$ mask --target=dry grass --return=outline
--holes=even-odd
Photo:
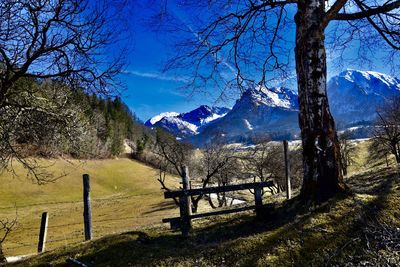
[[[183,240],[178,233],[171,233],[167,227],[158,225],[162,217],[168,217],[177,212],[173,205],[163,200],[153,170],[138,163],[123,159],[115,161],[100,161],[88,162],[85,167],[70,174],[70,178],[48,186],[46,201],[56,198],[60,198],[66,201],[81,201],[81,177],[82,171],[90,173],[92,177],[94,202],[93,207],[95,238],[115,232],[126,232],[120,234],[110,235],[91,242],[70,246],[71,242],[79,242],[83,239],[82,226],[82,204],[79,202],[51,204],[19,208],[20,221],[29,227],[36,226],[34,230],[21,229],[14,233],[6,244],[6,254],[12,251],[16,254],[34,252],[35,247],[11,249],[21,242],[36,242],[40,213],[45,207],[50,213],[50,224],[49,239],[62,239],[54,243],[50,243],[49,248],[59,248],[23,262],[18,266],[36,266],[47,263],[64,266],[67,258],[72,257],[94,266],[149,266],[302,266],[343,265],[353,261],[355,265],[370,262],[371,266],[383,264],[380,260],[380,256],[400,262],[398,252],[387,249],[378,249],[380,241],[367,238],[369,229],[375,229],[383,225],[395,231],[400,228],[400,212],[398,208],[400,201],[400,179],[393,169],[377,168],[376,162],[368,162],[366,158],[368,142],[358,143],[356,161],[350,168],[347,182],[355,195],[339,197],[312,212],[299,208],[295,200],[278,206],[275,213],[267,217],[265,222],[255,222],[252,212],[205,219],[196,221],[192,235],[188,240]],[[25,182],[21,182],[21,187],[15,197],[25,190],[40,197],[32,184],[23,190]],[[69,223],[78,223],[68,228],[55,226]],[[282,203],[284,198],[278,195],[274,200]],[[8,207],[7,211],[10,215],[14,210]],[[25,200],[29,204],[34,202]],[[72,240],[65,240],[72,236]],[[65,195],[58,194],[63,191]]]
[[[15,216],[15,207],[17,208],[18,218],[18,228],[12,232],[4,244],[5,256],[27,254],[36,252],[41,213],[45,211],[49,212],[49,224],[47,249],[52,249],[61,246],[83,241],[83,234],[82,173],[90,173],[91,180],[92,206],[94,237],[100,237],[108,234],[132,230],[141,227],[160,223],[161,219],[177,212],[175,206],[170,202],[163,199],[163,194],[156,179],[157,172],[153,169],[137,162],[127,159],[119,159],[117,160],[101,160],[82,162],[75,161],[71,163],[61,160],[55,160],[50,168],[56,175],[66,171],[67,175],[53,183],[42,185],[35,184],[23,178],[13,178],[10,173],[3,173],[0,177],[1,184],[0,193],[0,209],[2,218]],[[170,186],[178,186],[178,180],[169,177]],[[21,165],[16,167],[17,172],[22,173]]]
[[[400,225],[400,217],[398,206],[400,199],[400,180],[397,173],[390,169],[383,169],[349,178],[348,182],[355,194],[350,196],[340,196],[311,211],[300,207],[296,200],[284,203],[262,221],[256,221],[254,215],[249,213],[210,218],[197,221],[189,239],[182,239],[178,233],[172,233],[164,227],[155,227],[108,236],[95,241],[53,251],[27,260],[18,264],[18,266],[41,266],[50,263],[54,266],[68,266],[65,259],[72,257],[92,266],[345,266],[395,266],[400,263],[400,257],[397,238]],[[372,179],[375,186],[367,187],[363,186]],[[380,236],[370,235],[381,228]],[[392,235],[382,238],[383,233],[391,231]]]

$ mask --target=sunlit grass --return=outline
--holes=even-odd
[[[4,245],[6,255],[16,255],[36,252],[41,213],[45,211],[49,212],[49,227],[47,248],[52,249],[61,245],[66,245],[83,240],[83,233],[82,174],[86,173],[90,174],[94,236],[99,237],[107,234],[135,229],[139,227],[160,223],[163,217],[176,213],[175,206],[163,198],[163,194],[156,179],[157,171],[140,163],[125,158],[114,160],[98,160],[82,162],[76,161],[54,160],[50,169],[56,176],[63,173],[67,175],[54,182],[43,185],[38,185],[24,178],[14,178],[11,173],[4,172],[0,177],[1,184],[0,193],[0,205],[1,217],[14,218],[17,211],[18,219],[18,228],[11,233]],[[24,170],[21,165],[15,165],[15,169],[18,174],[23,174]],[[170,186],[177,186],[178,180],[169,177]]]
[[[365,260],[376,260],[374,255],[368,252],[368,246],[364,238],[364,229],[371,222],[382,222],[395,228],[400,226],[400,215],[397,207],[400,194],[400,181],[393,169],[384,169],[379,171],[352,177],[350,185],[355,193],[350,196],[339,196],[311,212],[307,210],[300,212],[289,208],[298,202],[288,203],[289,206],[282,205],[282,210],[264,221],[256,221],[252,212],[208,218],[196,221],[190,237],[186,240],[181,237],[179,233],[173,233],[165,227],[156,226],[105,237],[95,241],[57,250],[29,260],[31,265],[51,263],[57,266],[66,266],[65,262],[68,257],[76,258],[85,263],[97,266],[288,266],[343,266],[351,260],[357,262],[358,256]],[[364,187],[365,182],[374,179],[375,187]],[[379,253],[391,256],[390,252],[382,249]],[[19,265],[24,266],[25,262]]]

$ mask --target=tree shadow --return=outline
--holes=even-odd
[[[388,204],[388,197],[394,186],[399,180],[396,173],[385,169],[355,177],[349,184],[356,194],[352,196],[339,196],[319,206],[312,211],[303,207],[300,201],[296,198],[279,205],[266,206],[263,219],[257,219],[255,215],[250,213],[234,216],[227,216],[220,220],[213,218],[203,219],[194,224],[194,228],[189,238],[185,239],[179,233],[165,232],[165,230],[146,230],[146,232],[129,232],[116,236],[106,237],[96,241],[89,246],[81,246],[72,251],[57,254],[57,258],[64,257],[71,257],[76,258],[89,266],[141,266],[158,265],[173,266],[179,264],[201,266],[247,266],[268,265],[293,266],[340,266],[352,261],[357,265],[363,261],[370,260],[371,256],[366,248],[370,245],[364,237],[366,227],[375,220]],[[358,193],[375,195],[372,200],[364,202],[359,199]],[[54,255],[47,254],[45,260],[49,262],[54,261]],[[366,183],[370,180],[377,184],[372,186]],[[70,266],[66,263],[60,263],[60,266]],[[165,204],[164,208],[170,208],[169,204]]]
[[[151,205],[150,210],[147,211],[143,213],[143,215],[147,215],[152,214],[163,211],[172,210],[174,210],[179,209],[173,201],[163,201],[156,204]]]

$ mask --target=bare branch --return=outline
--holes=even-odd
[[[326,12],[325,16],[322,21],[322,27],[324,28],[328,25],[329,21],[336,17],[338,14],[338,13],[348,1],[349,0],[337,0],[327,12]]]
[[[357,20],[366,18],[374,16],[379,14],[386,13],[387,13],[396,9],[400,7],[400,1],[398,0],[391,3],[385,3],[384,5],[371,8],[359,12],[353,13],[339,13],[335,15],[332,19],[335,20],[347,20],[345,21],[352,20]]]
[[[0,246],[1,248],[1,244],[5,241],[7,237],[17,225],[18,217],[18,213],[16,208],[15,210],[15,215],[14,219],[10,220],[11,219],[4,219],[0,220],[0,231],[2,234],[2,236],[0,236]]]

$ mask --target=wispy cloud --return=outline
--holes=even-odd
[[[123,71],[124,74],[136,76],[145,78],[163,80],[168,81],[182,82],[184,83],[189,81],[188,77],[181,76],[177,76],[167,75],[163,73],[157,72],[146,72],[134,70]]]
[[[206,45],[208,49],[212,49],[212,45],[211,40],[204,40],[190,25],[179,13],[180,12],[175,12],[171,10],[171,13],[187,28],[198,41],[201,45]],[[229,63],[225,58],[221,57],[220,53],[216,53],[216,60],[217,60],[221,63],[230,71],[234,78],[235,76],[236,78],[237,72],[236,68]],[[248,86],[247,81],[244,81],[247,86]],[[218,68],[217,71],[219,71]]]

